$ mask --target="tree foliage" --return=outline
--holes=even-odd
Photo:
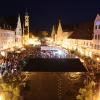
[[[95,99],[96,95],[97,94],[93,93],[93,90],[95,86],[95,82],[93,80],[91,81],[87,84],[87,85],[82,88],[79,89],[79,93],[76,97],[77,100],[95,100],[94,97]]]

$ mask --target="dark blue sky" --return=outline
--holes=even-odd
[[[43,27],[44,29],[48,29],[52,27],[53,24],[57,24],[59,19],[61,19],[62,23],[65,24],[74,24],[90,20],[93,21],[94,21],[95,17],[97,13],[100,13],[100,0],[4,0],[0,2],[0,16],[17,16],[19,12],[20,13],[22,17],[27,7],[30,17],[31,22],[30,20],[31,27],[36,28]]]

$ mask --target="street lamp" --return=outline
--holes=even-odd
[[[4,58],[6,55],[7,54],[3,51],[1,51],[1,54]]]
[[[97,100],[100,100],[100,92],[97,97]]]
[[[99,63],[100,59],[98,56],[96,59]]]
[[[0,95],[0,100],[4,100],[4,99],[3,95]]]
[[[98,57],[96,58],[97,62],[97,72],[99,70],[99,66],[100,58]]]

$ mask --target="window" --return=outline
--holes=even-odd
[[[99,49],[99,45],[97,45],[97,49]]]
[[[97,39],[97,35],[95,35],[95,39]]]
[[[100,44],[99,47],[98,49],[100,49]]]
[[[97,25],[95,25],[95,29],[97,29]]]
[[[98,35],[98,40],[100,40],[100,35]]]
[[[94,48],[96,49],[96,43]]]

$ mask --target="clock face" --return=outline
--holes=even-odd
[[[98,21],[94,24],[99,25],[100,25],[100,21]]]

